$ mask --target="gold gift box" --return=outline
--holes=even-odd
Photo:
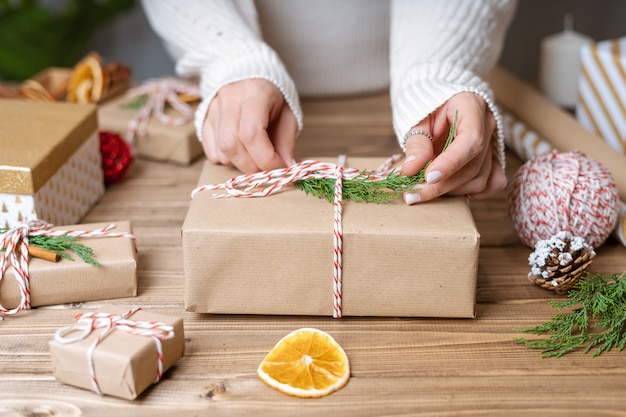
[[[158,370],[157,348],[152,337],[133,334],[114,328],[95,348],[93,358],[93,367],[99,388],[102,394],[130,400],[136,399],[143,391],[155,382]],[[54,378],[65,384],[94,391],[89,369],[90,365],[87,352],[104,329],[98,328],[82,340],[71,343],[61,343],[55,339],[49,342]],[[132,321],[159,322],[173,327],[174,333],[173,337],[161,341],[163,360],[162,372],[167,371],[179,359],[184,356],[184,327],[182,318],[141,310],[128,317]],[[126,313],[128,308],[110,305],[104,305],[97,311],[109,314],[121,315]]]
[[[269,197],[212,199],[212,191],[198,192],[191,203],[182,230],[185,285],[185,306],[188,311],[204,313],[333,316],[333,204],[306,194],[294,186]],[[400,199],[384,204],[343,202],[343,316],[474,317],[478,259],[480,238],[466,198],[445,198],[409,207]],[[198,185],[221,183],[239,174],[233,169],[206,161]],[[348,158],[347,166],[363,169],[375,169],[383,160],[372,158]]]
[[[73,224],[79,223],[88,212],[100,199],[105,191],[100,145],[97,129],[97,115],[95,106],[64,103],[37,102],[15,99],[0,99],[0,115],[2,127],[0,131],[0,195],[0,228],[10,228],[32,219],[40,219],[56,225]]]

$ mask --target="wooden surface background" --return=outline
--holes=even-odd
[[[123,306],[139,305],[146,309],[184,317],[187,353],[164,378],[133,402],[99,395],[56,382],[52,375],[47,344],[56,329],[72,322],[74,315],[84,309],[97,309],[100,302],[32,309],[0,322],[0,416],[34,415],[137,416],[309,416],[332,415],[376,416],[529,416],[626,416],[626,353],[613,351],[594,358],[579,351],[557,359],[542,359],[539,351],[531,350],[512,340],[520,334],[513,329],[538,325],[556,314],[547,302],[559,297],[527,281],[529,248],[520,245],[508,219],[505,191],[486,201],[472,201],[472,210],[482,237],[479,270],[476,319],[362,318],[227,316],[193,314],[184,311],[181,227],[203,161],[184,167],[138,159],[125,182],[111,187],[83,222],[131,220],[139,243],[139,297],[106,301]],[[254,372],[264,356],[282,336],[300,327],[316,327],[330,332],[345,349],[351,361],[351,379],[345,388],[325,398],[308,400],[289,397],[264,385]],[[314,155],[387,156],[399,151],[391,130],[391,119],[387,95],[356,99],[304,102],[306,128],[298,142],[298,158]],[[626,249],[612,239],[599,250],[591,269],[610,273],[626,271]],[[507,170],[510,177],[520,162],[511,156]]]

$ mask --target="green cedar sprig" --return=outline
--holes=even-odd
[[[65,235],[57,236],[49,236],[42,235],[38,236],[33,236],[29,237],[29,244],[51,251],[70,261],[75,261],[66,251],[72,251],[84,262],[96,266],[100,266],[101,265],[94,257],[93,249],[79,242],[77,238],[75,237]],[[8,229],[0,229],[0,234],[5,233]]]
[[[359,202],[385,203],[401,196],[406,192],[411,192],[416,190],[416,186],[424,181],[425,177],[425,172],[431,161],[429,161],[424,168],[414,176],[409,177],[399,174],[394,169],[384,180],[374,181],[370,181],[371,175],[369,171],[365,170],[356,178],[343,181],[343,196],[344,200]],[[334,193],[335,179],[331,178],[327,178],[321,179],[315,178],[313,179],[307,179],[295,182],[303,192],[319,198],[324,198],[331,202],[334,200]],[[450,128],[448,137],[442,151],[446,149],[454,139],[458,115],[457,111],[453,122]]]
[[[528,340],[524,338],[516,338],[515,340],[524,343],[528,348],[541,349],[543,357],[559,357],[567,353],[584,347],[584,352],[587,353],[594,349],[593,356],[597,356],[614,348],[621,352],[626,345],[626,283],[625,274],[602,275],[598,273],[594,275],[585,272],[583,276],[575,286],[569,292],[566,300],[550,302],[551,306],[560,309],[572,308],[572,312],[556,314],[550,321],[534,327],[525,329],[514,329],[518,331],[538,335],[550,335],[546,338],[538,340]]]
[[[143,95],[136,97],[131,101],[122,105],[123,108],[133,110],[139,110],[144,107],[147,102],[149,98],[147,94],[143,94]]]

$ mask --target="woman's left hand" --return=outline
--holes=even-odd
[[[507,182],[505,174],[493,151],[496,125],[495,119],[482,97],[471,92],[463,92],[454,96],[429,116],[413,127],[409,131],[423,131],[432,135],[433,140],[422,134],[413,135],[406,140],[406,157],[402,167],[402,174],[409,176],[416,175],[432,158],[432,162],[427,168],[424,182],[418,186],[415,192],[405,194],[405,200],[408,205],[431,200],[442,195],[468,195],[474,198],[486,198],[505,188]],[[446,150],[442,151],[457,112],[458,116],[455,138]]]

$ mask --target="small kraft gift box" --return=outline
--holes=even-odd
[[[581,69],[578,88],[578,101],[576,107],[576,117],[580,124],[592,132],[600,136],[613,148],[622,154],[626,154],[626,37],[616,39],[604,40],[581,48]]]
[[[99,111],[100,130],[122,135],[134,148],[136,155],[149,159],[183,165],[187,165],[203,154],[202,146],[197,137],[193,121],[193,115],[199,99],[198,87],[194,83],[176,79],[164,78],[151,80],[132,88],[122,95],[100,106]]]
[[[113,305],[103,305],[96,311],[87,311],[75,316],[75,323],[58,329],[53,340],[49,344],[54,377],[59,382],[93,391],[99,394],[134,400],[151,385],[160,381],[164,373],[176,363],[184,354],[184,327],[182,318],[161,314],[135,307],[129,309]]]
[[[0,117],[2,119],[0,133],[0,228],[10,228],[33,219],[39,219],[57,225],[78,224],[104,194],[105,190],[99,139],[97,128],[97,114],[95,106],[64,103],[53,103],[22,100],[0,99]]]
[[[220,184],[239,174],[233,169],[206,161],[182,229],[185,285],[185,308],[190,311],[204,313],[283,315],[360,316],[394,316],[471,318],[475,316],[475,300],[480,237],[466,199],[446,197],[415,206],[407,206],[401,197],[382,204],[346,201],[339,205],[341,217],[337,217],[337,205],[305,193],[293,184],[272,195],[252,198],[219,198],[224,192],[205,189],[201,186]],[[382,158],[347,158],[347,167],[370,170],[381,165]],[[340,236],[342,247],[336,247]],[[334,227],[341,222],[341,231]]]
[[[74,238],[76,242],[92,250],[92,257],[98,264],[94,264],[81,260],[75,252],[69,251],[65,252],[71,259],[61,257],[51,260],[32,256],[26,266],[21,261],[21,257],[17,256],[12,262],[9,250],[15,250],[14,254],[19,255],[23,249],[18,243],[17,248],[8,247],[5,253],[8,258],[0,258],[2,265],[7,271],[0,271],[0,314],[14,314],[31,307],[72,303],[137,296],[137,251],[130,221],[118,221],[114,223],[98,223],[53,227],[36,220],[11,230],[7,233],[18,233],[23,235],[13,236],[0,235],[0,242],[8,244],[29,235],[30,246],[27,250],[30,254],[36,237],[49,236],[58,236]]]

